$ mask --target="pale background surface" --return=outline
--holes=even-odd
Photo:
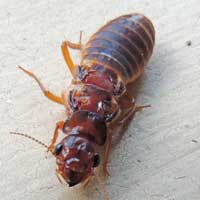
[[[153,56],[148,65],[142,78],[137,84],[137,101],[142,104],[150,103],[152,108],[137,114],[120,143],[114,147],[111,156],[110,169],[112,176],[105,181],[112,200],[200,200],[200,92],[200,0],[192,0],[155,1],[149,0],[123,0],[119,1],[103,0],[76,0],[43,1],[39,0],[0,0],[0,98],[1,102],[0,107],[1,112],[0,121],[1,132],[0,141],[1,145],[0,162],[0,199],[9,200],[31,200],[35,199],[46,200],[83,200],[102,199],[97,184],[94,180],[87,189],[83,190],[79,187],[71,189],[59,183],[54,173],[55,167],[55,160],[50,155],[45,158],[46,154],[45,150],[37,144],[24,138],[8,135],[9,131],[18,131],[32,135],[47,143],[50,142],[56,122],[65,118],[64,108],[49,101],[42,95],[35,82],[17,70],[16,65],[18,64],[26,66],[37,74],[48,88],[59,94],[62,89],[67,87],[71,79],[71,75],[66,67],[60,51],[60,43],[67,38],[77,42],[79,35],[79,31],[83,30],[84,42],[95,31],[107,21],[122,14],[133,12],[142,12],[153,21],[156,31],[156,44]],[[79,57],[78,53],[72,53],[77,63]],[[192,46],[187,46],[188,40],[192,41]]]

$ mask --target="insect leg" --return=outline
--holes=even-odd
[[[133,103],[131,104],[129,104],[129,109],[125,114],[120,117],[115,124],[114,123],[112,128],[110,125],[108,132],[108,136],[105,148],[104,160],[103,165],[103,170],[106,175],[110,176],[110,174],[107,168],[107,166],[109,155],[110,150],[112,142],[112,139],[113,129],[115,130],[117,128],[119,130],[125,125],[128,120],[132,119],[132,118],[136,112],[140,111],[145,108],[150,107],[150,105],[138,106],[137,106]],[[127,104],[126,105],[127,107]]]
[[[68,40],[63,42],[61,46],[61,48],[63,55],[64,58],[66,63],[67,64],[69,69],[70,69],[71,73],[73,76],[74,78],[76,75],[76,66],[74,64],[70,55],[68,47],[72,48],[73,49],[77,49],[81,50],[82,46],[81,41],[82,36],[82,32],[80,32],[80,39],[78,44],[74,43],[73,43],[69,41]]]
[[[64,123],[64,121],[60,121],[56,123],[56,128],[55,128],[53,137],[51,142],[48,148],[48,152],[49,151],[53,152],[54,148],[54,146],[58,137],[59,133],[59,129],[63,129]]]
[[[127,109],[131,107],[135,106],[135,98],[134,97],[130,95],[126,92],[121,98],[120,98],[118,103],[119,103],[121,109]]]
[[[151,105],[146,105],[136,106],[138,105],[134,106],[136,105],[132,106],[123,116],[122,119],[118,121],[118,124],[124,124],[131,119],[132,119],[132,118],[136,112],[141,111],[145,108],[151,107]]]
[[[89,184],[91,180],[92,176],[90,176],[84,181],[83,186],[84,190]]]
[[[28,75],[34,79],[38,84],[44,95],[49,99],[55,102],[60,104],[64,104],[64,102],[63,98],[60,97],[55,95],[51,92],[47,90],[46,89],[40,81],[36,76],[36,75],[20,66],[18,66],[20,70],[21,70]]]
[[[79,43],[75,43],[68,41],[66,41],[69,47],[73,49],[81,50],[82,48],[82,31],[80,31]]]
[[[123,124],[130,119],[131,119],[136,112],[140,111],[145,108],[150,107],[150,105],[137,105],[136,106],[134,97],[130,95],[126,92],[119,101],[120,109],[125,113],[119,118],[117,123],[119,124]]]
[[[71,73],[73,76],[74,78],[76,74],[76,72],[75,66],[71,58],[68,48],[68,43],[65,41],[64,41],[61,46],[61,48],[65,61],[68,66],[69,70],[70,68]]]
[[[105,151],[103,165],[103,170],[106,175],[110,176],[110,174],[107,167],[109,155],[112,141],[112,131],[111,126],[108,131],[108,137],[106,142]]]
[[[70,105],[69,105],[67,97],[67,93],[64,91],[62,91],[61,94],[61,98],[63,99],[64,105],[66,109],[66,115],[69,117],[71,113]]]

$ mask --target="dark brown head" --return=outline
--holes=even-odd
[[[99,155],[96,153],[93,144],[86,139],[82,137],[79,137],[71,135],[66,137],[63,140],[55,146],[55,151],[54,151],[56,158],[56,162],[58,166],[58,172],[64,179],[69,185],[69,187],[71,187],[78,184],[79,183],[84,181],[88,177],[93,175],[93,171],[95,167],[97,167],[100,161]]]

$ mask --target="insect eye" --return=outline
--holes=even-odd
[[[57,155],[60,153],[63,147],[63,144],[59,143],[60,144],[57,144],[54,150],[54,153]]]
[[[95,154],[94,157],[94,162],[93,167],[97,167],[100,163],[100,158],[99,154]]]

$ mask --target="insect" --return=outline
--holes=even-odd
[[[33,78],[38,84],[44,95],[49,99],[57,103],[65,106],[67,115],[66,120],[57,122],[52,141],[48,147],[48,151],[52,152],[56,159],[58,176],[66,181],[70,187],[74,186],[85,181],[90,177],[95,175],[95,169],[100,163],[99,147],[105,145],[105,152],[103,166],[104,172],[109,175],[109,172],[107,168],[108,158],[112,141],[112,137],[115,130],[122,126],[138,111],[149,106],[139,106],[135,104],[135,100],[129,93],[126,86],[140,77],[144,70],[144,67],[152,54],[155,40],[155,33],[154,28],[151,22],[148,18],[141,14],[135,13],[121,16],[110,21],[106,24],[90,37],[89,41],[83,46],[81,42],[81,33],[79,43],[73,43],[69,41],[63,41],[61,48],[64,58],[72,74],[73,78],[67,92],[62,92],[60,97],[47,90],[36,76],[31,72],[19,66],[21,70]],[[80,50],[81,54],[81,61],[79,65],[75,65],[70,56],[68,48]],[[61,141],[56,144],[60,129],[65,135]],[[22,133],[21,135],[32,138]],[[13,133],[19,135],[21,133]]]

